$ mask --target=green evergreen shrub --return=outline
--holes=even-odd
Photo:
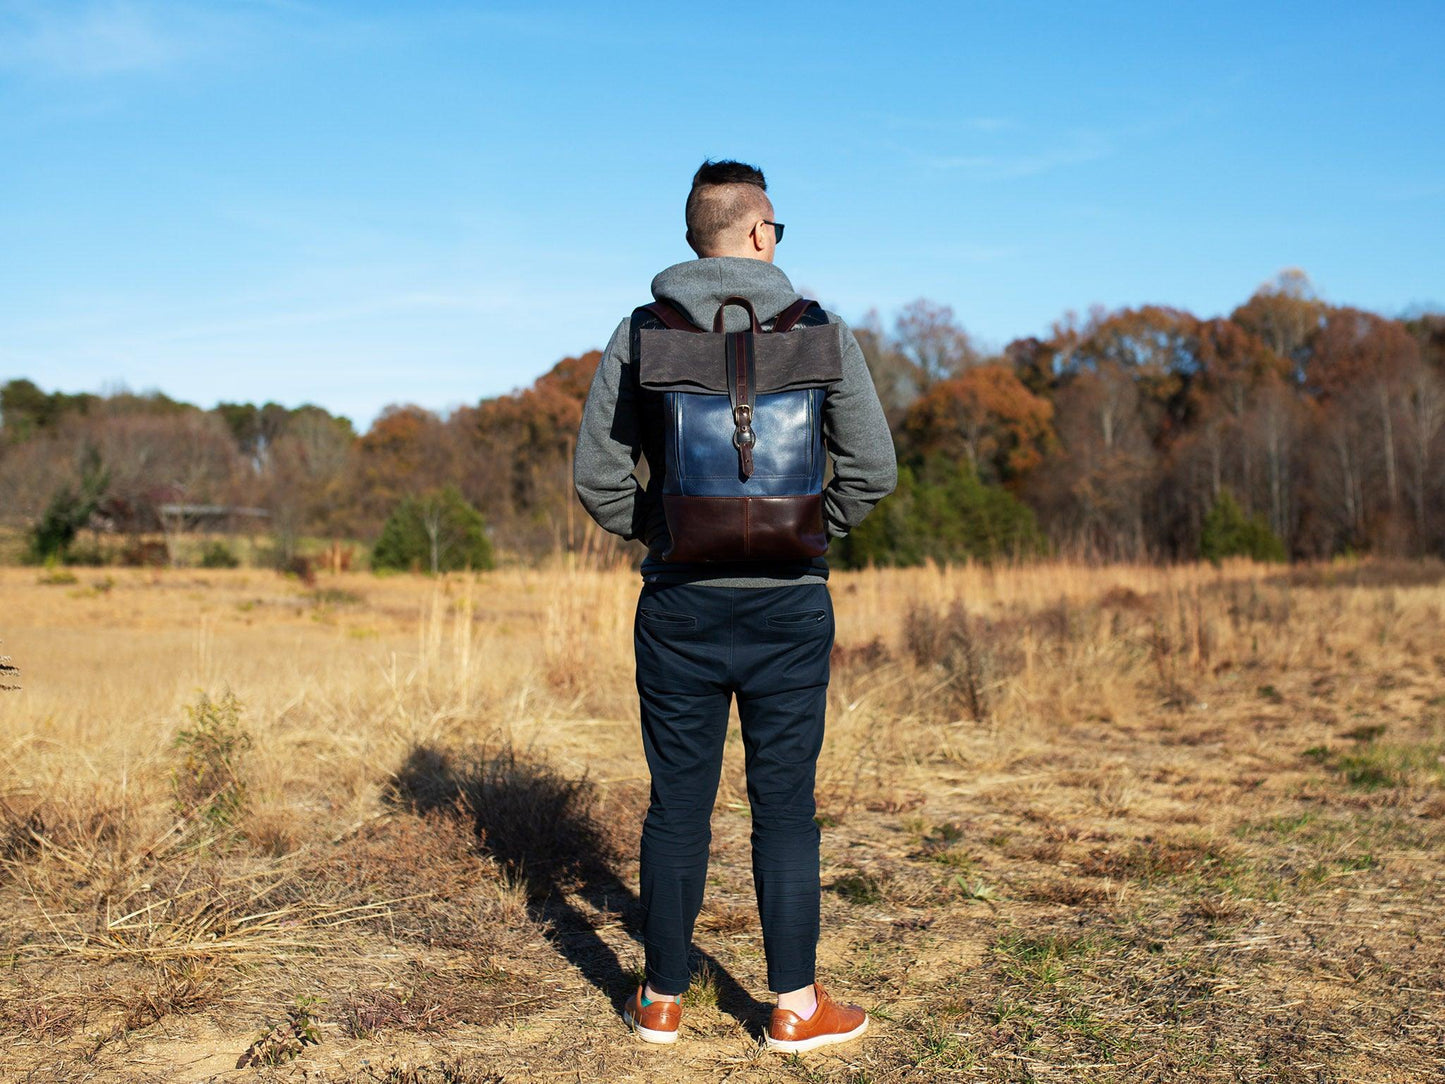
[[[983,483],[969,463],[934,456],[918,465],[900,464],[897,487],[838,548],[842,563],[849,567],[918,565],[929,559],[943,564],[971,559],[987,562],[1002,558],[1040,555],[1047,549],[1033,512],[1004,487]]]
[[[387,520],[372,553],[372,567],[376,570],[415,570],[437,572],[467,569],[488,569],[493,567],[492,550],[482,515],[469,504],[453,484],[442,489],[402,500]]]
[[[228,545],[222,541],[214,540],[206,545],[200,556],[200,567],[210,569],[235,568],[240,566],[240,561]]]
[[[81,472],[81,483],[78,490],[66,484],[53,494],[44,514],[31,528],[29,534],[28,558],[31,563],[38,564],[67,559],[72,543],[98,506],[109,484],[109,473],[102,464],[99,453],[92,445],[86,447]]]
[[[1271,530],[1263,514],[1247,517],[1229,490],[1222,490],[1205,517],[1200,538],[1200,556],[1216,565],[1228,556],[1245,556],[1260,562],[1284,562],[1287,558],[1283,542]]]

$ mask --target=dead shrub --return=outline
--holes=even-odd
[[[387,991],[367,991],[349,997],[339,1008],[343,1033],[352,1038],[369,1038],[382,1031],[402,1031],[418,1033],[439,1031],[453,1022],[445,1006],[434,999],[415,991],[398,994]]]
[[[1154,609],[1152,599],[1126,586],[1116,585],[1107,590],[1100,598],[1099,605],[1105,609],[1121,610],[1137,613],[1148,613]]]
[[[1151,622],[1148,640],[1151,658],[1158,674],[1160,691],[1164,706],[1180,712],[1197,699],[1183,679],[1182,674],[1185,667],[1183,650],[1169,633],[1166,623],[1158,618]]]
[[[209,974],[205,966],[195,961],[164,961],[155,970],[149,983],[119,999],[123,1013],[123,1026],[127,1031],[143,1028],[169,1016],[194,1014],[201,1011],[221,994],[221,983]]]
[[[1140,881],[1147,883],[1183,876],[1216,874],[1224,871],[1236,864],[1236,858],[1214,842],[1156,839],[1146,837],[1122,851],[1106,848],[1095,848],[1080,862],[1080,870],[1085,874]]]
[[[1260,585],[1253,582],[1242,583],[1234,581],[1208,586],[1200,594],[1221,597],[1225,603],[1225,610],[1235,631],[1245,631],[1261,624],[1274,631],[1287,625],[1291,617],[1292,607],[1287,580],[1275,579],[1263,582],[1267,585],[1283,586],[1284,590],[1260,591]]]
[[[942,673],[947,694],[946,700],[952,708],[961,708],[975,721],[986,721],[990,715],[992,691],[1000,682],[1021,667],[1022,655],[1017,643],[1022,625],[1018,622],[995,622],[983,617],[970,615],[961,601],[955,600],[945,612],[923,604],[914,604],[905,612],[904,625],[905,641],[909,654],[918,666]]]
[[[66,886],[80,888],[94,879],[104,879],[116,862],[133,854],[143,819],[136,799],[127,799],[123,805],[93,794],[83,798],[69,795],[58,795],[43,801],[19,801],[14,804],[0,797],[0,874],[15,875],[20,865],[41,865],[48,856],[59,858]]]
[[[389,816],[370,823],[300,877],[297,890],[312,893],[325,891],[349,897],[361,894],[386,896],[394,900],[386,913],[367,920],[367,924],[396,939],[438,947],[477,949],[481,944],[494,949],[516,940],[536,934],[523,900],[494,859],[483,851],[470,819],[430,809],[417,816]]]
[[[74,1001],[44,996],[34,989],[28,989],[23,983],[19,995],[11,998],[0,998],[0,1033],[12,1033],[17,1031],[34,1038],[63,1039],[84,1025],[87,1017],[83,1006]]]
[[[851,646],[835,643],[831,655],[830,663],[833,668],[865,671],[876,669],[894,660],[892,654],[880,637],[875,636],[872,640],[860,645]]]
[[[896,814],[910,812],[924,806],[926,799],[923,794],[916,792],[906,792],[894,790],[865,803],[865,808],[873,812]]]
[[[859,868],[855,868],[836,877],[830,888],[842,898],[855,905],[868,905],[881,903],[885,896],[885,889],[890,879],[886,872],[874,873]]]
[[[1370,588],[1435,586],[1445,581],[1445,562],[1431,556],[1417,559],[1372,559],[1351,563],[1334,563],[1294,566],[1286,572],[1271,576],[1263,582],[1273,585],[1319,588],[1346,587],[1365,587]]]
[[[0,798],[0,869],[8,868],[12,863],[27,859],[35,853],[44,837],[45,824],[38,809],[18,810]]]
[[[466,1067],[460,1060],[443,1060],[435,1064],[414,1065],[407,1061],[398,1061],[393,1055],[387,1062],[369,1069],[365,1080],[379,1084],[503,1084],[511,1075]]]
[[[256,853],[267,857],[281,858],[298,850],[303,844],[294,813],[290,809],[274,808],[254,811],[248,818],[244,833],[246,839]]]
[[[1242,912],[1240,903],[1226,895],[1210,895],[1199,898],[1196,905],[1197,913],[1209,924],[1228,923],[1238,918]]]
[[[1053,903],[1067,906],[1096,908],[1108,901],[1107,893],[1100,888],[1082,883],[1072,877],[1032,884],[1019,891],[1020,898],[1034,902]]]

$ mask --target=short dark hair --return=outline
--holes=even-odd
[[[699,254],[717,248],[729,230],[737,225],[740,219],[749,214],[763,201],[767,186],[763,172],[755,166],[732,160],[705,160],[694,175],[685,213],[689,242]]]
[[[705,160],[695,173],[692,182],[693,189],[705,185],[740,184],[752,184],[766,191],[767,186],[763,172],[755,166],[732,160]]]

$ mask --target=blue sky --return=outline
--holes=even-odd
[[[409,401],[438,410],[528,384],[560,357],[602,345],[660,268],[693,256],[682,241],[686,185],[703,157],[735,157],[761,165],[787,235],[777,260],[799,288],[852,321],[923,296],[947,304],[986,347],[1045,331],[1065,311],[1156,302],[1223,314],[1284,267],[1304,267],[1326,299],[1387,312],[1445,303],[1445,4],[866,4],[588,5],[0,0],[0,380],[23,375],[52,390],[156,389],[208,406],[221,399],[320,403],[366,426],[384,404]]]

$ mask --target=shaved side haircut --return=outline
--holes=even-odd
[[[762,171],[751,165],[729,160],[714,162],[708,159],[695,173],[685,212],[688,235],[694,249],[701,255],[726,247],[727,235],[754,215],[767,214],[770,206],[766,196],[766,182]]]

